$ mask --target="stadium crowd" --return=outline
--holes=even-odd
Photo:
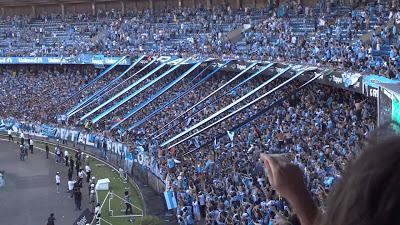
[[[92,126],[83,123],[78,119],[95,108],[104,104],[94,115],[101,113],[162,73],[171,68],[166,66],[146,78],[131,90],[108,102],[111,97],[138,81],[139,77],[155,69],[154,65],[133,76],[131,71],[121,79],[122,83],[71,118],[68,124],[111,139],[142,147],[149,155],[151,169],[166,183],[166,189],[177,193],[178,206],[176,214],[181,225],[191,225],[201,220],[208,224],[269,224],[273,222],[280,224],[290,221],[295,224],[296,218],[290,206],[271,186],[264,172],[263,162],[259,158],[260,153],[287,153],[292,161],[302,169],[307,186],[319,208],[325,210],[325,199],[333,184],[340,180],[345,166],[360,151],[364,140],[376,127],[376,103],[357,94],[314,83],[292,94],[289,98],[279,102],[280,98],[303,84],[296,80],[276,91],[263,100],[197,136],[171,149],[160,148],[160,144],[204,119],[258,87],[271,77],[261,75],[240,83],[251,75],[246,74],[231,83],[169,126],[163,126],[230,80],[235,74],[220,71],[174,103],[163,109],[130,132],[126,131],[132,123],[144,118],[163,104],[194,86],[209,70],[199,77],[194,77],[198,69],[134,115],[112,132],[104,132],[125,115],[185,71],[180,68],[148,88]],[[271,15],[263,11],[199,10],[166,10],[155,15],[148,11],[131,13],[124,17],[117,11],[99,13],[98,17],[79,15],[62,18],[57,15],[42,17],[38,26],[28,17],[9,17],[0,28],[8,43],[0,52],[4,56],[77,55],[83,53],[101,53],[107,55],[143,54],[255,59],[303,63],[322,66],[332,66],[346,70],[379,74],[392,78],[400,78],[400,37],[397,30],[400,19],[400,12],[382,5],[377,7],[354,10],[347,16],[334,17],[333,25],[313,9],[297,7],[296,14],[310,16],[302,24],[311,24],[311,35],[308,31],[299,35],[295,33],[289,16]],[[100,71],[86,66],[10,66],[0,68],[0,115],[5,118],[12,117],[28,123],[57,123],[57,116],[107,84],[124,70],[118,68],[81,93],[73,100],[72,94],[93,79]],[[223,38],[226,33],[248,22],[254,26],[245,33],[243,49]],[[235,105],[228,113],[255,99],[285,80],[280,77],[263,87],[248,99]],[[231,132],[233,127],[273,103],[278,104],[266,114],[251,123]],[[363,42],[357,40],[364,31],[373,30],[382,26],[381,30]],[[22,48],[19,44],[33,42],[33,46]],[[160,129],[167,132],[156,139],[154,134],[160,134]],[[394,20],[395,26],[389,25],[386,18]],[[66,39],[59,38],[60,33],[67,33]],[[58,32],[50,31],[49,27],[57,27]],[[193,149],[197,150],[182,157],[183,154]],[[156,48],[144,47],[150,42]],[[383,51],[382,46],[389,46],[389,51]],[[371,25],[372,18],[378,18],[375,24]],[[226,113],[216,117],[213,121],[223,117]]]
[[[285,61],[340,68],[344,70],[360,71],[379,74],[394,78],[398,76],[400,63],[399,52],[400,37],[398,31],[400,20],[400,12],[395,8],[391,8],[389,2],[372,4],[352,10],[348,8],[332,8],[330,14],[318,8],[303,7],[292,5],[281,13],[267,9],[258,10],[252,9],[234,10],[218,8],[212,10],[198,9],[169,9],[161,11],[128,12],[123,16],[119,11],[99,12],[96,17],[84,14],[63,16],[57,15],[47,15],[32,19],[25,16],[6,17],[0,29],[4,36],[0,55],[5,56],[60,56],[72,56],[81,54],[128,55],[170,55],[227,58]],[[244,40],[237,42],[228,39],[228,33],[236,28],[243,29],[243,24],[250,24],[252,28],[244,30]],[[360,36],[375,30],[370,40],[359,41]],[[385,28],[380,31],[381,25]]]
[[[178,214],[185,225],[191,220],[191,212],[192,208],[197,219],[199,206],[206,216],[206,224],[251,224],[255,223],[268,224],[270,220],[281,220],[291,216],[291,211],[287,203],[278,196],[270,187],[264,176],[263,162],[258,161],[260,152],[277,153],[290,153],[294,163],[299,165],[304,172],[308,187],[320,207],[324,209],[324,200],[329,189],[336,180],[340,179],[341,173],[346,164],[357,152],[363,140],[375,127],[373,105],[366,103],[360,108],[360,101],[347,93],[325,87],[315,85],[296,94],[293,98],[276,108],[258,121],[235,132],[234,137],[225,137],[220,140],[213,140],[219,132],[226,131],[237,123],[257,112],[257,107],[252,108],[204,134],[196,145],[196,138],[180,147],[169,151],[161,151],[153,152],[155,157],[165,158],[162,170],[167,173],[167,183],[178,192],[179,202]],[[174,158],[206,142],[209,143],[193,154],[182,158]],[[276,93],[271,99],[277,98],[280,93]],[[176,163],[175,159],[180,159],[181,163]]]
[[[215,140],[219,133],[227,131],[236,125],[300,85],[300,81],[292,82],[262,101],[210,130],[175,148],[168,150],[158,147],[161,142],[216,112],[224,106],[247,93],[266,81],[268,77],[261,75],[241,84],[238,89],[230,90],[251,75],[244,75],[220,91],[217,95],[196,108],[192,115],[187,115],[165,129],[177,126],[153,143],[151,135],[164,124],[182,113],[191,106],[231,79],[233,74],[219,72],[187,95],[120,139],[116,133],[108,138],[115,138],[137,146],[142,146],[150,155],[150,163],[153,171],[166,181],[166,186],[177,193],[178,201],[177,215],[181,224],[194,224],[196,220],[202,219],[208,224],[250,224],[254,223],[269,224],[269,221],[290,220],[294,218],[288,203],[272,190],[264,174],[262,163],[259,159],[260,152],[279,153],[288,153],[294,162],[302,168],[309,188],[320,208],[325,209],[324,200],[329,189],[341,176],[341,172],[348,161],[358,152],[363,140],[375,128],[375,112],[373,100],[362,101],[359,95],[316,84],[310,85],[296,93],[253,123],[235,131],[233,135]],[[22,68],[13,73],[12,67],[3,70],[2,82],[3,92],[8,94],[1,95],[2,116],[16,118],[27,122],[56,123],[56,115],[61,113],[73,103],[60,107],[60,100],[67,98],[83,84],[94,77],[88,75],[87,79],[78,80],[86,74],[92,74],[95,70],[86,69],[74,76],[68,73],[77,68],[59,67],[52,69],[31,66],[31,68]],[[144,99],[148,99],[155,91],[171,82],[171,78],[164,78],[153,86],[152,90],[147,90],[104,119],[99,125],[93,126],[90,132],[106,135],[103,131],[111,124],[114,117],[121,117]],[[193,73],[144,109],[122,125],[126,130],[132,122],[141,119],[160,105],[194,84],[200,77],[192,77],[198,73]],[[258,91],[250,99],[254,99],[286,79],[279,78]],[[91,89],[86,90],[83,97],[110,81],[104,77]],[[198,151],[181,158],[182,153],[200,146]],[[52,87],[50,92],[42,92],[47,87]],[[15,91],[20,89],[29,90],[29,93]],[[172,77],[179,75],[182,71],[177,71]],[[98,102],[104,102],[111,94]],[[36,97],[28,99],[27,94]],[[83,124],[75,124],[83,129]],[[60,76],[64,79],[54,79]],[[240,103],[234,109],[244,104]]]
[[[1,99],[0,104],[0,114],[17,118],[20,120],[29,122],[40,121],[44,123],[53,122],[57,121],[57,115],[71,107],[71,104],[59,104],[67,101],[71,96],[71,94],[79,90],[80,87],[93,79],[100,71],[92,67],[72,66],[10,66],[0,68],[1,79],[0,84]],[[108,83],[113,76],[122,72],[118,70],[114,70],[106,78],[101,80],[94,85],[89,87],[86,91],[80,94],[80,97],[83,98],[92,91]]]

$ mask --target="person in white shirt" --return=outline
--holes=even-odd
[[[201,192],[199,192],[198,199],[199,199],[200,211],[201,214],[204,218],[206,214],[206,200],[205,195]]]
[[[29,146],[31,153],[32,155],[33,153],[33,149],[34,141],[31,139],[29,139],[29,143],[30,141]]]
[[[200,210],[200,209],[198,197],[197,196],[195,200],[192,204],[193,208],[193,213],[196,221],[200,221],[201,218],[200,213],[201,215]]]
[[[68,182],[68,191],[70,194],[71,199],[73,197],[73,193],[74,185],[76,182],[77,181],[71,180],[69,181]]]
[[[56,183],[57,193],[61,193],[59,191],[59,187],[61,182],[61,178],[60,177],[59,172],[57,172],[55,178]]]
[[[80,169],[79,173],[78,171],[78,176],[79,182],[83,182],[82,181],[84,177],[85,174],[86,176],[86,173],[82,170],[84,169]]]
[[[395,15],[395,22],[396,24],[400,24],[400,11],[398,11]]]
[[[86,164],[85,168],[86,178],[87,183],[89,183],[91,175],[91,169],[89,165],[90,164]]]
[[[20,134],[20,141],[21,145],[24,145],[24,134],[22,131]]]
[[[9,142],[12,141],[13,142],[12,130],[10,128],[8,131],[8,138]]]
[[[90,180],[88,187],[89,192],[90,194],[91,190],[95,190],[95,177],[92,177]]]

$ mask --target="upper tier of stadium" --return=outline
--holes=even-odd
[[[94,7],[94,14],[89,12],[84,13],[84,6],[81,10],[61,11],[57,10],[45,12],[40,11],[41,5],[31,7],[33,12],[8,15],[14,11],[9,7],[2,7],[3,20],[0,24],[0,56],[68,56],[88,53],[114,56],[125,55],[174,55],[204,58],[206,57],[289,62],[305,64],[332,66],[346,70],[379,74],[394,78],[399,72],[399,52],[400,38],[398,31],[400,20],[400,13],[391,1],[381,1],[381,4],[371,3],[354,8],[347,6],[318,4],[311,6],[302,6],[294,3],[282,4],[276,8],[264,6],[256,8],[214,7],[196,9],[184,7],[173,8],[171,4],[166,8],[150,10],[134,10],[127,6],[132,3],[128,0],[122,10],[120,5],[114,9],[110,9],[114,4],[104,7]]]

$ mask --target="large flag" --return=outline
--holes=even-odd
[[[176,198],[173,192],[174,191],[167,191],[163,193],[165,194],[164,195],[168,210],[177,208],[177,203]]]

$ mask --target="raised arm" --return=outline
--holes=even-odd
[[[270,183],[273,188],[283,197],[288,201],[299,218],[302,225],[312,225],[317,217],[319,212],[307,190],[306,186],[304,182],[303,174],[299,167],[289,162],[287,155],[279,154],[264,154],[262,153],[260,157],[263,160],[265,169]]]

